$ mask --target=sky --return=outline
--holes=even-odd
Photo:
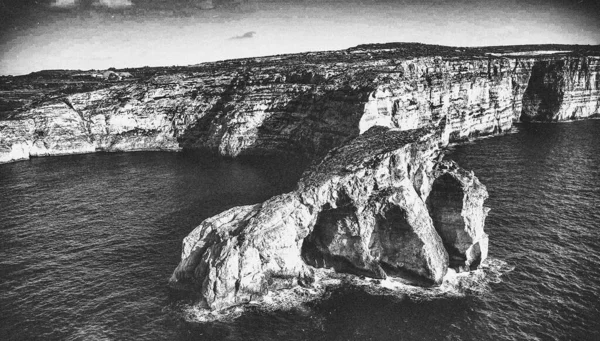
[[[475,46],[552,43],[567,44],[600,44],[600,0],[386,0],[105,0],[0,0],[0,75],[19,75],[46,69],[97,69],[152,66],[187,65],[226,59],[312,51],[345,49],[359,44],[393,42],[417,42],[457,46]]]

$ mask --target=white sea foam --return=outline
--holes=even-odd
[[[249,310],[274,311],[287,311],[291,310],[300,311],[306,310],[306,303],[326,299],[332,291],[345,286],[359,288],[372,295],[383,295],[402,300],[408,296],[413,301],[427,300],[448,297],[462,297],[466,295],[477,295],[484,294],[490,290],[489,283],[500,283],[502,275],[515,269],[502,260],[494,259],[488,259],[476,270],[459,274],[451,268],[440,286],[430,287],[415,286],[400,278],[389,277],[383,280],[361,277],[345,274],[339,274],[327,269],[315,269],[315,283],[310,287],[296,286],[292,288],[274,291],[270,292],[259,300],[215,311],[192,305],[186,305],[183,309],[184,317],[187,321],[196,322],[232,321]]]

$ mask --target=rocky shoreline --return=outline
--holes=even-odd
[[[260,300],[281,289],[314,287],[323,269],[380,280],[399,278],[419,285],[440,286],[450,273],[466,273],[477,269],[487,258],[488,237],[484,230],[486,189],[473,174],[448,161],[442,161],[443,150],[448,144],[509,131],[514,122],[550,122],[589,118],[600,114],[600,46],[538,46],[461,48],[415,44],[362,45],[348,50],[234,60],[187,67],[119,70],[128,77],[98,79],[97,72],[52,71],[25,76],[0,78],[0,162],[11,162],[37,156],[113,151],[198,149],[229,157],[286,154],[308,156],[318,161],[301,178],[295,190],[258,204],[235,207],[205,220],[184,239],[181,262],[169,281],[170,288],[192,294],[198,307],[215,311]]]

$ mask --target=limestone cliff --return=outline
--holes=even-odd
[[[203,149],[226,156],[290,153],[322,156],[331,148],[343,144],[374,125],[410,129],[446,121],[451,140],[459,140],[507,131],[515,121],[578,119],[598,114],[599,93],[599,48],[586,46],[524,46],[477,48],[461,48],[416,44],[382,44],[360,46],[346,50],[234,60],[186,67],[129,69],[118,72],[128,77],[107,78],[99,71],[47,71],[19,77],[0,77],[0,163],[37,156],[110,151]]]
[[[451,163],[434,161],[447,141],[443,128],[430,126],[408,131],[374,127],[345,145],[331,150],[322,161],[305,172],[295,191],[274,197],[261,204],[233,208],[203,222],[186,237],[183,243],[182,260],[170,279],[171,287],[195,293],[203,307],[218,309],[258,299],[269,291],[312,283],[314,268],[331,268],[335,271],[377,278],[413,276],[431,284],[441,284],[451,262],[459,271],[474,268],[487,256],[487,235],[482,231],[487,209],[482,205],[487,193],[484,186],[471,174]]]
[[[600,79],[597,74],[600,69],[600,59],[578,58],[574,57],[556,60],[536,61],[533,65],[528,85],[522,99],[523,107],[520,120],[525,122],[536,121],[560,121],[586,118],[600,113]]]

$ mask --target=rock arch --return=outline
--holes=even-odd
[[[466,270],[477,267],[487,256],[488,236],[484,232],[484,222],[489,209],[483,206],[483,202],[488,197],[486,189],[472,173],[459,168],[454,162],[444,161],[438,165],[436,178],[433,182],[427,201],[429,212],[436,230],[442,239],[450,258],[450,266],[455,267],[460,270]]]

